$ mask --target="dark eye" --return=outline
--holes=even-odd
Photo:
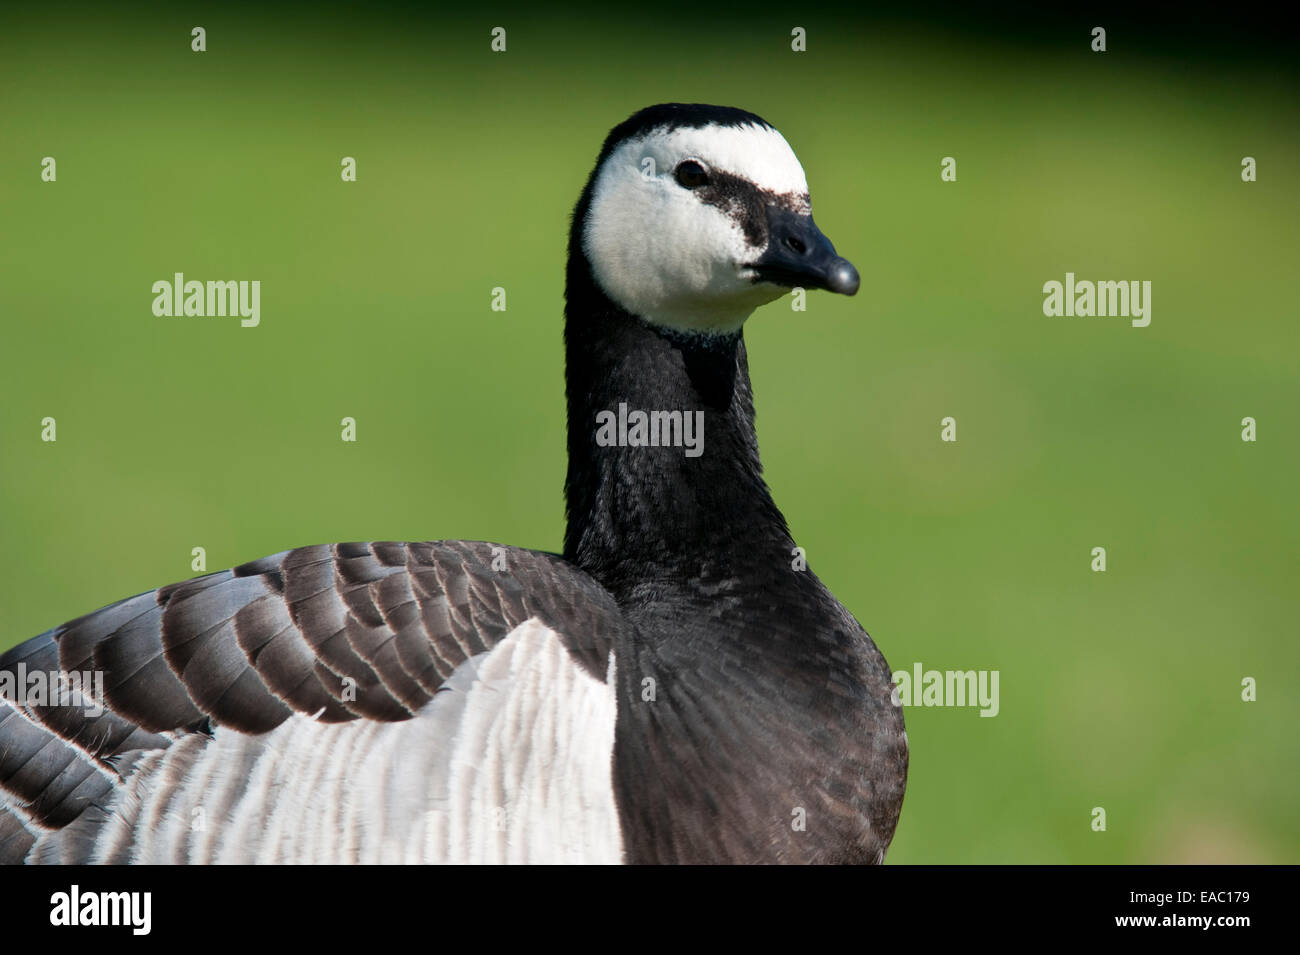
[[[709,181],[708,173],[702,164],[694,160],[685,160],[676,166],[675,175],[676,181],[685,188],[692,189],[706,185]]]

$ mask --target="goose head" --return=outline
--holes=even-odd
[[[683,333],[729,334],[738,330],[754,310],[797,287],[854,295],[860,286],[858,273],[814,223],[805,170],[781,133],[754,114],[733,108],[665,103],[636,113],[609,134],[576,212],[570,254],[581,255],[597,288],[616,306],[652,324]]]

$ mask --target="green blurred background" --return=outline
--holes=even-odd
[[[0,12],[0,649],[113,600],[191,575],[191,547],[205,546],[210,571],[298,545],[345,540],[469,537],[557,551],[563,530],[564,423],[561,303],[567,218],[607,129],[641,106],[671,100],[741,105],[780,127],[805,164],[819,224],[864,275],[855,299],[812,294],[805,314],[780,301],[758,312],[747,329],[767,478],[812,566],[872,634],[894,668],[999,669],[1002,712],[985,720],[973,709],[908,709],[911,780],[890,862],[1300,862],[1297,436],[1298,115],[1294,69],[1265,38],[1111,21],[1107,54],[1089,51],[1090,18],[927,23],[868,14],[630,6],[597,18],[498,8],[436,15],[405,7],[171,5],[153,10],[52,5]],[[1041,285],[1069,271],[1081,278],[1152,281],[1152,323],[1043,317]],[[151,284],[178,271],[193,279],[261,279],[261,323],[153,316]],[[939,442],[939,420],[957,418],[958,443]],[[358,443],[339,441],[342,416],[358,419]],[[507,27],[507,53],[489,51],[491,27]],[[358,182],[340,182],[341,157],[357,157]],[[808,52],[789,51],[793,25],[808,29]],[[958,182],[940,182],[941,157],[957,158]],[[1107,547],[1109,571],[1090,572],[1092,547]],[[57,183],[40,181],[41,157],[57,158]],[[1240,181],[1245,155],[1258,159],[1259,182]],[[42,417],[57,418],[58,442],[40,441]],[[1244,676],[1258,679],[1258,703],[1239,699]],[[194,25],[207,28],[207,53],[189,50]],[[492,287],[507,288],[508,311],[489,310]],[[1258,443],[1240,440],[1245,415],[1258,419]],[[1107,832],[1090,830],[1092,807],[1107,809]]]

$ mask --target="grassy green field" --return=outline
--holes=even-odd
[[[972,709],[908,709],[911,780],[890,862],[1300,862],[1300,717],[1297,306],[1300,113],[1293,83],[1267,65],[1145,56],[1130,42],[1093,55],[1085,36],[1071,47],[807,14],[808,53],[789,52],[789,16],[753,17],[723,33],[642,22],[507,16],[508,52],[489,52],[494,15],[450,20],[177,6],[156,14],[5,8],[0,41],[0,649],[116,599],[191,575],[191,547],[204,546],[211,571],[304,543],[470,537],[557,551],[563,528],[564,424],[561,304],[567,218],[607,129],[642,105],[675,99],[745,106],[779,127],[805,163],[819,224],[864,277],[855,299],[813,293],[803,314],[783,300],[756,313],[747,330],[767,478],[812,566],[869,630],[894,667],[1000,670],[1000,714],[984,720]],[[151,284],[180,270],[193,279],[260,279],[262,322],[153,316]],[[1152,281],[1152,321],[1044,317],[1042,284],[1077,277]],[[339,441],[341,417],[357,418],[358,442]],[[340,181],[341,157],[357,158],[358,182]],[[942,417],[957,418],[957,443],[939,441]],[[1242,156],[1258,159],[1258,182],[1241,182]],[[189,50],[194,25],[207,28],[207,53]],[[958,181],[940,182],[942,157],[956,157]],[[1242,678],[1258,680],[1258,701],[1241,702]],[[1244,416],[1258,420],[1258,441],[1240,440]],[[57,182],[40,181],[44,156],[57,159]],[[1090,571],[1095,546],[1107,548],[1107,572]],[[57,442],[40,440],[45,416],[57,419]],[[495,286],[507,289],[507,311],[489,309]],[[1106,808],[1107,831],[1091,831],[1092,808]]]

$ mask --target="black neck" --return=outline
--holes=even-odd
[[[565,330],[568,421],[567,529],[563,554],[610,589],[618,599],[636,601],[640,589],[652,600],[661,588],[684,580],[699,585],[733,574],[736,566],[789,554],[792,545],[784,520],[762,480],[745,348],[741,333],[725,336],[680,335],[659,330],[618,307],[596,287],[582,258],[569,266]],[[703,412],[703,442],[699,456],[688,456],[684,447],[602,446],[597,439],[597,414],[607,410],[617,415],[621,403],[630,411]]]

